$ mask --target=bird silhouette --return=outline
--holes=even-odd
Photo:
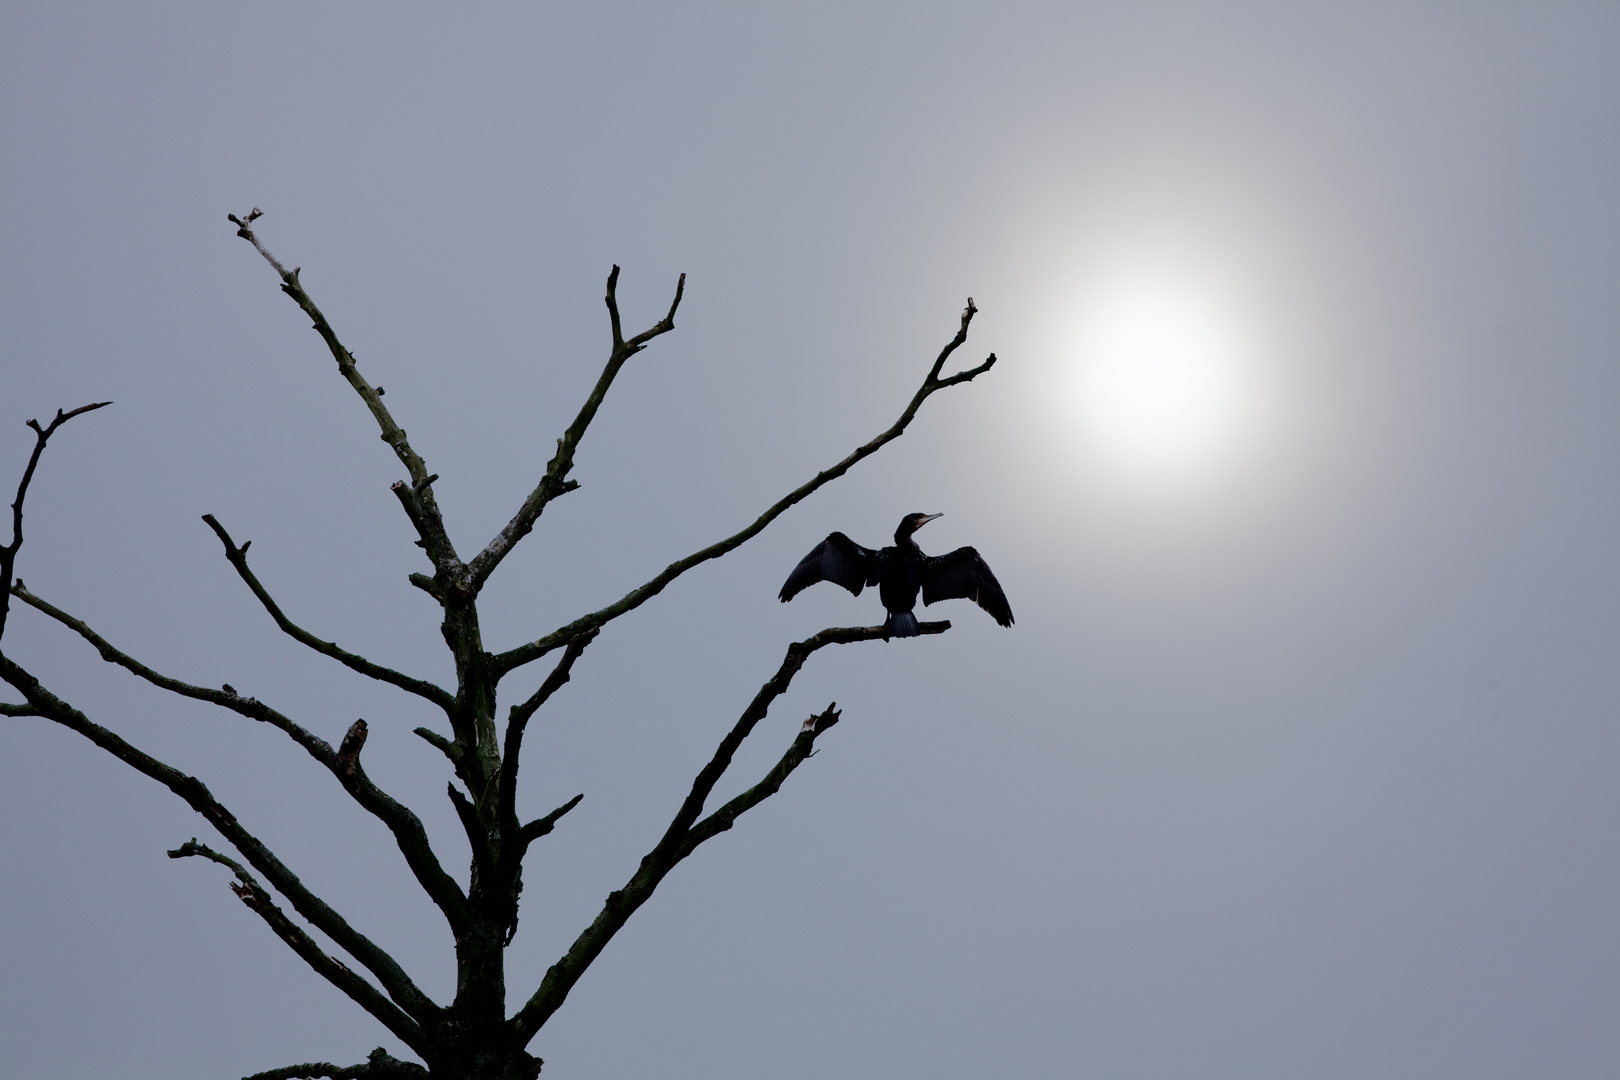
[[[812,584],[828,580],[859,596],[864,587],[876,584],[887,615],[885,626],[891,636],[907,637],[919,634],[919,623],[913,611],[920,591],[925,605],[950,598],[970,598],[1005,628],[1015,623],[1005,594],[989,567],[973,547],[964,547],[940,556],[927,556],[913,539],[913,534],[928,522],[944,515],[913,513],[903,518],[894,535],[895,544],[878,550],[862,547],[840,532],[834,532],[814,548],[791,572],[778,597],[784,603]]]

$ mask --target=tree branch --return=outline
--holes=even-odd
[[[359,760],[366,733],[365,720],[358,720],[350,728],[337,754],[325,762],[343,786],[360,805],[379,819],[391,832],[413,875],[444,915],[453,933],[459,936],[468,924],[470,917],[467,898],[453,877],[444,870],[433,850],[424,825],[414,812],[394,799],[370,780]]]
[[[554,828],[557,821],[581,802],[584,796],[582,792],[543,817],[530,822],[522,827],[519,833],[521,844],[524,849],[535,840],[550,833]]]
[[[265,845],[245,829],[228,809],[217,801],[202,782],[137,749],[115,733],[89,720],[85,715],[43,687],[35,677],[0,652],[0,677],[23,695],[42,716],[75,731],[145,775],[165,785],[218,829],[293,905],[300,914],[373,973],[396,1004],[424,1027],[436,1023],[441,1010],[413,983],[392,957],[349,925],[344,918],[313,893]]]
[[[12,717],[25,717],[42,715],[40,711],[29,705],[21,705],[6,703],[0,703],[0,715]]]
[[[570,642],[562,658],[537,690],[524,703],[511,707],[505,735],[499,783],[497,808],[502,830],[505,835],[515,835],[519,832],[515,809],[516,785],[523,739],[528,721],[545,702],[570,679],[572,667],[599,632],[593,628]],[[522,847],[515,853],[518,860],[522,858]]]
[[[691,791],[656,849],[669,853],[678,850],[685,840],[689,829],[697,819],[714,787],[729,766],[734,754],[775,699],[786,691],[792,679],[811,654],[829,645],[875,640],[889,640],[891,632],[886,626],[830,628],[790,646],[779,670],[760,690],[731,731],[722,741],[711,760],[694,780]],[[941,634],[950,628],[950,621],[919,623],[919,635]]]
[[[453,717],[457,708],[454,696],[436,684],[411,677],[374,663],[331,642],[321,640],[289,620],[248,566],[246,556],[251,540],[237,547],[225,529],[211,513],[202,517],[224,545],[225,556],[283,632],[312,650],[335,659],[356,672],[392,685],[430,701]]]
[[[564,1001],[574,985],[627,920],[651,895],[666,875],[699,844],[731,826],[736,817],[774,793],[788,774],[810,754],[816,736],[837,722],[839,714],[832,708],[807,722],[787,754],[761,782],[698,824],[704,803],[731,762],[733,755],[811,654],[828,645],[889,639],[889,631],[883,626],[826,629],[808,639],[791,644],[778,671],[762,687],[693,782],[692,789],[657,845],[646,855],[625,887],[611,894],[595,920],[547,972],[537,990],[509,1024],[519,1047],[526,1044]],[[940,634],[951,628],[948,621],[920,623],[921,635]]]
[[[253,698],[243,697],[227,684],[219,690],[193,685],[161,674],[117,649],[81,620],[58,608],[34,594],[19,579],[12,587],[11,593],[25,603],[77,633],[96,649],[104,661],[120,666],[153,685],[181,696],[217,705],[259,722],[267,723],[282,730],[324,764],[331,766],[331,746],[274,709]]]
[[[249,241],[281,278],[281,288],[312,320],[312,327],[322,338],[338,365],[339,372],[361,398],[379,426],[382,438],[405,466],[410,477],[415,510],[408,503],[407,509],[429,556],[437,566],[459,566],[460,561],[448,536],[431,487],[432,480],[423,461],[410,445],[405,432],[394,420],[383,402],[381,389],[371,386],[358,370],[354,355],[342,345],[329,323],[300,282],[300,267],[289,271],[264,246],[250,226],[263,213],[256,207],[244,218],[228,215],[229,220],[238,226],[237,235]]]
[[[946,360],[966,340],[969,325],[977,310],[971,298],[963,311],[958,332],[936,358],[927,376],[895,424],[829,468],[777,501],[749,526],[729,537],[669,565],[665,570],[615,603],[583,617],[543,637],[493,657],[493,666],[497,678],[558,648],[586,629],[598,627],[642,605],[687,571],[703,562],[723,556],[759,533],[778,516],[902,434],[926,399],[939,389],[970,381],[991,368],[997,360],[993,352],[982,364],[942,379],[938,376]]]
[[[447,782],[447,792],[465,832],[472,850],[474,875],[486,883],[495,881],[495,857],[487,834],[472,802],[452,782]],[[478,894],[475,886],[470,892]]]
[[[610,313],[612,349],[604,370],[573,422],[558,441],[556,453],[548,463],[546,473],[509,522],[469,564],[472,589],[477,590],[515,545],[529,532],[549,501],[578,487],[578,483],[566,478],[573,467],[577,447],[623,364],[654,338],[674,329],[673,319],[683,297],[685,274],[680,275],[672,303],[666,316],[652,327],[626,341],[622,337],[616,290],[620,267],[614,265],[607,281],[605,301]]]
[[[429,1075],[429,1071],[417,1064],[393,1058],[380,1046],[370,1054],[367,1063],[353,1066],[340,1067],[327,1063],[308,1063],[269,1070],[242,1079],[244,1080],[317,1080],[322,1077],[328,1080],[425,1080]]]
[[[339,961],[326,954],[306,932],[291,921],[277,906],[269,894],[241,864],[201,844],[193,839],[168,853],[169,858],[202,857],[232,869],[237,879],[230,888],[244,904],[262,918],[275,934],[314,970],[376,1018],[398,1037],[420,1052],[426,1048],[427,1041],[419,1025],[368,982]]]
[[[426,727],[416,727],[412,732],[442,752],[458,770],[458,775],[461,756],[459,748],[450,740]]]
[[[416,815],[370,781],[358,763],[359,745],[354,745],[352,760],[335,753],[330,744],[256,698],[244,697],[228,684],[220,690],[197,686],[162,675],[117,649],[84,623],[32,593],[19,581],[13,587],[13,595],[79,634],[98,650],[103,660],[122,667],[158,687],[184,697],[204,701],[281,729],[333,774],[357,802],[389,827],[417,880],[445,914],[454,930],[465,924],[465,897],[453,878],[443,870],[432,849],[424,827]],[[359,721],[360,741],[363,745],[364,721]]]
[[[825,711],[806,720],[799,733],[785,754],[760,782],[694,825],[682,840],[677,857],[683,859],[704,842],[732,827],[736,818],[777,792],[789,774],[812,754],[816,738],[838,722],[841,716],[834,701]]]
[[[25,423],[36,432],[36,442],[18,486],[12,506],[12,541],[0,549],[0,638],[4,634],[9,608],[10,591],[14,576],[15,560],[23,541],[22,525],[24,504],[28,488],[49,438],[62,425],[76,416],[105,407],[112,402],[95,402],[65,412],[59,409],[54,419],[43,429],[35,418]]]

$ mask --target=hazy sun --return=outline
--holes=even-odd
[[[1169,480],[1203,470],[1231,448],[1241,431],[1249,401],[1240,343],[1233,328],[1214,307],[1187,292],[1148,286],[1098,299],[1083,321],[1076,384],[1080,422],[1089,443],[1112,464],[1136,473]]]

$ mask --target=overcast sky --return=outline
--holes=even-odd
[[[332,741],[363,715],[371,774],[423,813],[450,865],[465,866],[439,755],[408,732],[432,712],[281,637],[231,571],[200,515],[216,513],[293,619],[382,663],[450,680],[433,604],[405,580],[426,565],[388,487],[402,472],[314,333],[225,215],[261,206],[260,236],[302,279],[425,458],[461,550],[481,547],[532,486],[607,355],[602,279],[618,262],[626,323],[650,326],[688,273],[677,330],[628,364],[578,455],[580,490],[554,506],[484,593],[485,642],[504,649],[617,598],[674,559],[718,539],[894,421],[972,296],[981,310],[960,362],[1000,356],[993,372],[931,399],[905,436],[725,560],[702,567],[602,635],[531,729],[522,808],[537,815],[581,791],[586,800],[532,855],[508,985],[520,1001],[660,834],[698,768],[794,639],[881,618],[878,600],[822,585],[781,606],[774,595],[796,560],[833,528],[878,547],[907,511],[945,512],[918,537],[931,553],[973,543],[1002,581],[1019,621],[1006,631],[963,600],[927,610],[955,623],[946,636],[823,650],[771,713],[717,795],[754,783],[808,715],[836,699],[845,719],[779,794],[670,875],[531,1046],[553,1077],[1192,1080],[1611,1078],[1620,1059],[1620,662],[1620,63],[1620,7],[1611,4],[1071,5],[5,5],[0,21],[0,476],[14,484],[33,440],[23,421],[97,399],[117,402],[58,435],[32,488],[20,577],[166,674],[261,697]],[[163,853],[210,828],[172,795],[65,729],[28,718],[0,724],[0,1060],[9,1076],[213,1080],[307,1060],[354,1062],[397,1039],[308,970],[229,893],[223,868]],[[12,612],[4,649],[93,718],[205,781],[305,879],[443,1000],[454,987],[449,935],[381,830],[279,732],[159,694],[26,607]],[[1105,331],[1142,304],[1181,313],[1179,347],[1215,373],[1182,422],[1108,432]]]

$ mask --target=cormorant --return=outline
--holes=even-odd
[[[784,603],[808,586],[820,581],[832,581],[858,596],[866,585],[877,585],[887,614],[885,626],[894,637],[917,636],[919,623],[913,611],[920,589],[924,604],[952,598],[972,599],[1001,625],[1008,628],[1015,622],[1007,600],[992,571],[973,547],[963,547],[942,556],[928,557],[911,537],[921,526],[943,514],[912,513],[903,518],[894,535],[895,544],[877,551],[860,546],[840,532],[834,532],[812,550],[792,572],[781,590],[779,598]]]

